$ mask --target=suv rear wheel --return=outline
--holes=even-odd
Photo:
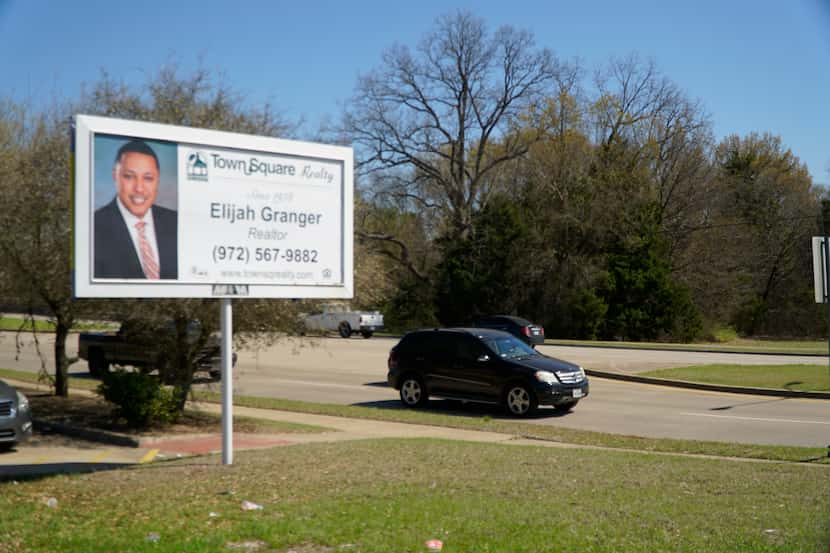
[[[97,377],[101,377],[109,371],[109,363],[106,359],[103,352],[101,350],[96,348],[89,351],[88,356],[88,367],[91,375]]]
[[[400,398],[403,404],[409,407],[420,407],[426,404],[428,400],[428,395],[422,381],[419,377],[412,375],[408,375],[402,380],[400,390]]]
[[[511,415],[523,417],[534,414],[538,405],[538,401],[534,393],[525,384],[512,384],[507,387],[504,399],[505,406]]]
[[[342,321],[338,326],[338,332],[342,338],[348,338],[352,335],[352,330],[350,325],[347,321]]]

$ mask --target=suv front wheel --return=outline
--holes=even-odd
[[[403,404],[409,407],[419,407],[425,405],[428,400],[428,395],[422,381],[419,377],[412,375],[408,375],[402,380],[400,390],[400,398]]]
[[[506,390],[504,400],[505,406],[511,415],[523,417],[529,416],[535,413],[538,405],[538,401],[534,393],[525,384],[510,384]]]

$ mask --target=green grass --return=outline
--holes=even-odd
[[[41,332],[53,332],[55,328],[54,324],[46,320],[42,320],[38,319],[33,321],[29,320],[25,320],[18,318],[0,317],[0,330],[7,331],[28,331],[35,330]]]
[[[34,330],[38,332],[54,332],[56,326],[51,321],[42,319],[30,320],[26,320],[14,317],[0,317],[0,331],[19,331],[30,332]],[[85,330],[106,330],[117,329],[117,326],[104,323],[100,323],[78,322],[71,329],[76,331]]]
[[[455,413],[443,414],[432,411],[405,409],[388,409],[357,406],[311,403],[299,401],[243,396],[234,396],[234,405],[336,416],[439,426],[472,430],[498,432],[533,439],[581,445],[652,452],[708,455],[752,459],[830,464],[826,449],[820,448],[745,444],[638,437],[573,429],[548,425],[533,425],[515,421],[509,418],[494,418],[488,415]],[[198,392],[195,398],[220,403],[221,399],[218,393]]]
[[[300,434],[333,432],[337,431],[330,428],[307,424],[257,418],[237,415],[233,417],[233,432],[256,434]],[[222,432],[221,414],[209,413],[188,409],[185,412],[187,423],[194,427],[198,427],[199,432]]]
[[[644,551],[804,553],[826,552],[830,546],[830,497],[827,493],[830,471],[825,467],[656,456],[638,453],[398,439],[301,445],[237,453],[233,466],[221,466],[217,456],[156,463],[131,469],[0,484],[0,512],[4,513],[0,551],[55,552],[216,552],[242,549],[240,543],[260,543],[259,551],[310,553],[337,552],[426,552],[425,540],[442,539],[445,552],[541,553],[548,552],[640,553]],[[263,510],[242,511],[242,501],[256,502]],[[58,501],[53,509],[45,504],[50,497]]]
[[[6,378],[34,384],[39,384],[43,386],[48,385],[47,381],[43,380],[39,373],[9,369],[4,369],[0,368],[0,378]],[[101,381],[91,379],[74,377],[70,375],[69,380],[70,388],[89,390],[96,390]]]
[[[713,365],[694,366],[655,370],[640,374],[639,376],[679,380],[704,383],[757,388],[784,389],[803,391],[830,391],[830,370],[827,365],[738,365],[717,364]]]
[[[717,343],[730,342],[737,340],[739,336],[736,330],[730,326],[719,326],[710,330],[710,335],[709,339]]]

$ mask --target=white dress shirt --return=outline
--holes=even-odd
[[[156,263],[160,268],[160,261],[158,251],[154,222],[152,214],[152,207],[148,210],[143,219],[137,217],[126,208],[118,197],[116,197],[118,208],[127,226],[138,260],[142,259],[139,243],[138,230],[135,225],[141,221],[145,222],[144,233],[152,251]]]

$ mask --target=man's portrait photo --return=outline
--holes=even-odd
[[[166,280],[178,279],[177,216],[177,146],[170,143],[104,135],[95,135],[94,246],[94,278]]]

